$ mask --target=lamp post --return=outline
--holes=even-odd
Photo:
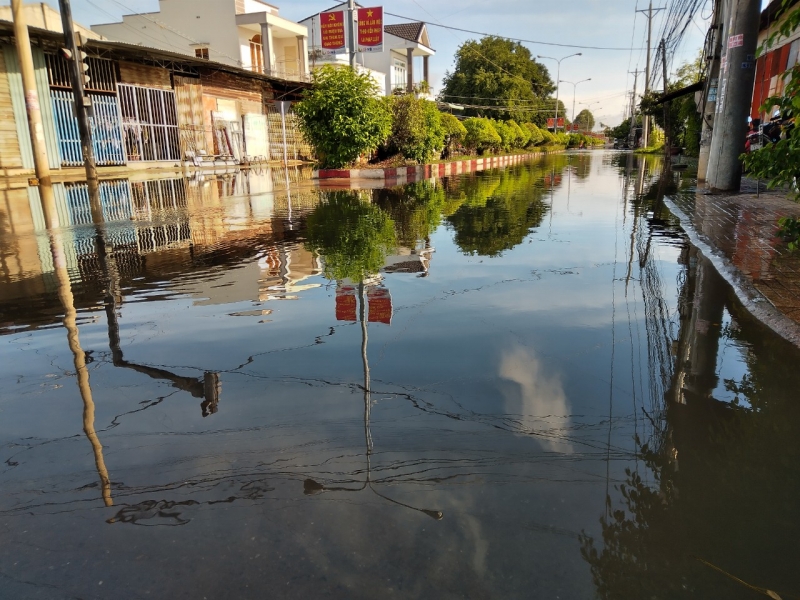
[[[572,82],[564,80],[560,80],[559,83],[567,83],[573,85],[573,107],[572,116],[573,114],[572,123],[574,127],[575,121],[575,115],[576,117],[575,109],[576,91],[577,85],[584,82],[591,81],[591,78],[588,78],[577,82]]]
[[[586,110],[590,110],[590,107],[596,104],[600,103],[600,101],[593,101],[595,102],[583,103],[579,103],[583,106],[586,106]],[[599,110],[603,107],[599,108],[597,109]]]
[[[564,60],[571,57],[578,56],[582,56],[582,53],[577,53],[560,58],[562,59],[557,59],[553,57],[538,55],[537,58],[542,59],[546,59],[555,60],[557,63],[556,93],[555,114],[554,129],[554,133],[557,133],[557,128],[559,101],[559,88],[558,83],[560,79],[560,63]]]

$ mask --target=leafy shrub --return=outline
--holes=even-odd
[[[784,238],[786,240],[788,249],[793,251],[800,248],[800,219],[792,217],[783,217],[778,220],[779,229],[777,235]]]
[[[525,123],[521,126],[525,129],[530,133],[530,139],[528,143],[529,146],[534,146],[540,144],[544,141],[544,137],[541,130],[533,123]]]
[[[445,136],[445,145],[451,152],[464,141],[467,131],[462,122],[451,114],[447,113],[441,113],[440,117]]]
[[[515,132],[505,121],[492,121],[492,125],[500,137],[501,141],[499,147],[504,151],[509,151],[514,146],[515,140]]]
[[[491,121],[485,118],[474,117],[469,119],[465,120],[463,124],[467,132],[465,139],[465,145],[472,151],[476,151],[482,153],[489,149],[501,146],[502,140]]]
[[[525,148],[529,144],[532,135],[530,130],[520,125],[513,120],[508,121],[509,126],[513,127],[515,130],[517,140],[515,146],[518,148]]]
[[[414,160],[421,164],[433,158],[443,148],[445,139],[445,130],[442,124],[441,114],[435,104],[426,100],[418,99],[412,94],[392,98],[391,102],[393,118],[392,129],[389,145],[395,149],[405,158]]]
[[[305,92],[303,100],[295,107],[301,130],[314,149],[321,166],[327,168],[339,168],[351,165],[362,155],[376,149],[390,135],[392,117],[387,103],[378,98],[379,91],[374,81],[367,74],[360,74],[349,67],[335,67],[327,65],[313,72],[313,86]]]

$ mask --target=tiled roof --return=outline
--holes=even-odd
[[[384,28],[385,32],[406,40],[414,42],[420,42],[420,38],[425,24],[422,22],[418,22],[414,23],[407,23],[390,25],[386,25]]]

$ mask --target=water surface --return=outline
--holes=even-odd
[[[701,252],[691,246],[662,201],[665,194],[692,194],[688,181],[658,180],[660,166],[623,153],[592,151],[553,156],[515,167],[373,191],[313,191],[297,173],[240,173],[232,177],[104,184],[104,225],[93,225],[82,185],[58,190],[63,228],[50,238],[42,230],[34,193],[11,189],[0,208],[0,482],[0,596],[11,598],[597,598],[753,598],[759,594],[733,578],[792,597],[800,592],[793,576],[798,547],[798,352],[754,323]]]

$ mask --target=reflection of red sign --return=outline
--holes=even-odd
[[[392,301],[390,293],[388,289],[380,287],[368,289],[367,295],[369,310],[368,322],[381,322],[390,326],[393,312],[392,305]]]
[[[383,7],[374,7],[372,8],[360,8],[357,15],[358,21],[358,52],[383,52]]]
[[[330,53],[334,53],[345,50],[346,46],[345,37],[345,11],[320,12],[321,46],[323,50]]]
[[[336,291],[336,319],[339,321],[349,321],[353,322],[357,321],[357,305],[356,288],[353,286],[339,286]]]
[[[552,182],[554,185],[558,185],[561,183],[562,179],[561,175],[555,175],[555,177],[551,177],[551,175],[549,174],[544,176],[544,183],[546,187],[551,185]]]

